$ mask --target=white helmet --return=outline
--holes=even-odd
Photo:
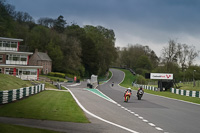
[[[128,90],[131,90],[131,88],[128,88]]]

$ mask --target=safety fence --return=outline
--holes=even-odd
[[[172,88],[170,89],[171,93],[172,93],[181,95],[193,97],[197,97],[200,98],[200,91],[196,91],[184,90]]]
[[[17,89],[2,91],[0,91],[0,104],[4,104],[8,103],[21,99],[25,97],[27,97],[31,95],[36,94],[44,90],[45,90],[45,84],[39,84],[39,85],[28,87]]]
[[[151,86],[144,85],[138,84],[133,84],[134,87],[138,87],[138,89],[141,85],[143,89],[145,89],[155,91],[159,91],[159,88]]]

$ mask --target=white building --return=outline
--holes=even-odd
[[[20,52],[19,49],[20,42],[24,40],[23,39],[19,39],[9,38],[0,37],[0,73],[7,74],[9,74],[20,78],[24,80],[38,80],[39,78],[39,69],[41,69],[44,67],[40,66],[29,66],[29,56],[33,54],[32,52]]]

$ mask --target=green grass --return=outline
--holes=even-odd
[[[182,86],[178,89],[187,90],[196,91],[200,91],[200,87],[198,86],[193,87],[193,83],[188,83],[190,84],[186,83],[180,83],[177,85]],[[196,83],[197,85],[197,82]]]
[[[0,116],[10,117],[25,118],[37,119],[48,120],[65,121],[72,122],[76,122],[87,123],[89,122],[82,110],[79,107],[74,100],[69,92],[46,91],[44,91],[34,96],[29,97],[23,100],[21,100],[17,102],[4,105],[0,106]]]
[[[17,89],[24,87],[34,86],[28,81],[24,81],[19,78],[17,78],[17,77],[5,74],[0,74],[0,91],[8,90]]]
[[[123,69],[119,69],[125,73],[125,79],[124,80],[120,85],[127,88],[130,87],[132,87],[132,82],[136,80],[136,76],[134,76],[129,70]]]
[[[104,83],[110,79],[112,75],[112,73],[113,72],[109,71],[109,75],[106,77],[107,76],[99,77],[98,78],[99,84],[103,84]]]
[[[177,99],[190,102],[196,103],[200,104],[200,98],[191,97],[187,96],[185,96],[174,94],[168,91],[160,92],[148,90],[145,89],[145,91],[144,89],[145,93],[149,93],[151,94],[158,95],[171,98]],[[129,70],[119,69],[125,72],[125,78],[124,80],[120,85],[124,87],[128,87],[126,88],[130,87],[135,90],[139,89],[138,88],[134,87],[132,87],[132,82],[135,78],[136,80],[136,76],[132,75],[130,71]]]
[[[34,128],[21,126],[16,125],[4,124],[0,123],[0,133],[28,133],[26,132],[31,133],[57,133],[59,132],[43,129]]]

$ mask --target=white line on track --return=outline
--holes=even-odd
[[[163,129],[158,127],[154,127],[158,130],[161,131],[163,131]]]
[[[151,126],[155,126],[155,124],[151,123],[147,123]]]
[[[144,122],[148,122],[148,120],[143,119]]]
[[[82,105],[70,90],[65,87],[71,94],[72,95],[76,102],[83,111],[96,118],[107,123],[115,126],[130,132],[135,133],[140,133],[138,132],[133,130],[120,125],[114,123],[104,119],[92,113],[85,109]]]

